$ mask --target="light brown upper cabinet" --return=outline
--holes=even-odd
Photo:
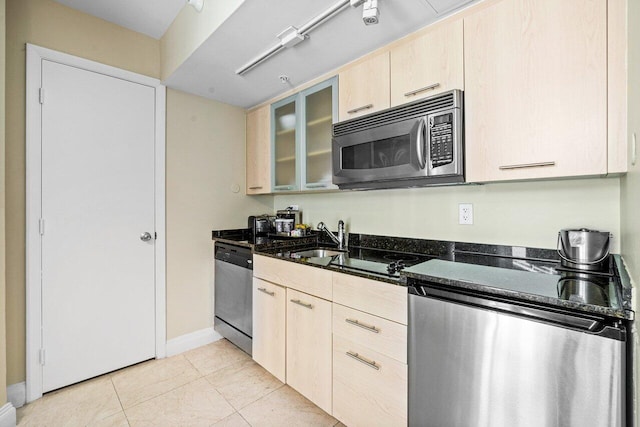
[[[350,66],[339,73],[339,121],[345,120],[364,115],[390,107],[390,75],[389,52],[385,51],[377,55],[365,59]]]
[[[268,105],[254,110],[247,113],[246,118],[246,193],[247,195],[271,193],[271,179],[270,126],[270,108]]]
[[[469,182],[598,175],[607,174],[607,0],[504,0],[464,18],[465,114],[466,177]]]
[[[418,36],[410,36],[406,41],[392,49],[390,53],[391,67],[391,106],[395,106],[454,89],[464,89],[463,50],[463,20],[458,20],[437,25],[426,33],[422,33]]]

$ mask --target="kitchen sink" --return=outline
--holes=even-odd
[[[296,258],[318,258],[331,257],[341,255],[346,253],[346,252],[333,249],[325,248],[318,248],[314,249],[307,250],[294,252],[291,253],[291,257]]]

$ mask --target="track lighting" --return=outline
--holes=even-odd
[[[309,37],[308,33],[318,26],[338,13],[348,6],[355,7],[363,5],[363,20],[366,25],[377,24],[379,20],[378,4],[378,0],[341,0],[299,28],[290,26],[280,33],[277,37],[280,42],[240,68],[236,70],[236,75],[242,75],[263,62],[283,49],[295,46]],[[190,5],[193,1],[202,3],[203,0],[187,0]]]

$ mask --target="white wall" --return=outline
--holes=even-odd
[[[620,191],[618,178],[594,178],[585,179],[488,184],[370,191],[344,191],[337,193],[293,195],[279,195],[274,197],[274,208],[278,209],[297,203],[303,212],[303,221],[314,226],[322,220],[335,230],[339,219],[344,219],[350,232],[431,239],[550,248],[555,248],[558,231],[563,228],[585,227],[610,231],[614,234],[613,251],[620,252]],[[458,207],[458,203],[473,203],[474,225],[458,225]]]
[[[211,229],[246,228],[248,215],[272,211],[272,196],[249,197],[245,195],[245,115],[244,110],[214,101],[173,90],[168,90],[167,99],[167,338],[170,339],[212,326],[213,322],[212,301],[212,250]]]

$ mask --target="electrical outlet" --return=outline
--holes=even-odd
[[[473,225],[473,204],[465,204],[461,203],[459,206],[459,224],[468,225]]]

